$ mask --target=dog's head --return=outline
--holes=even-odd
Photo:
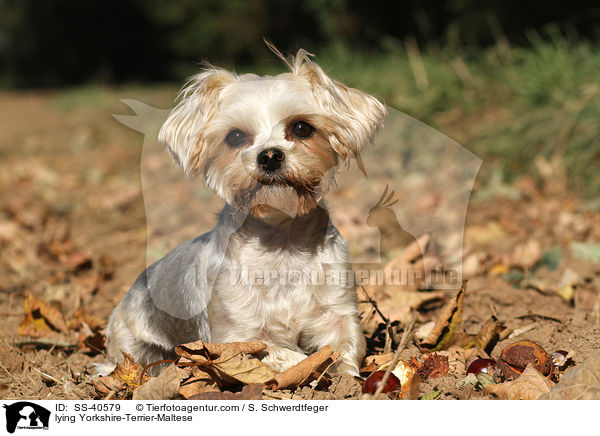
[[[327,189],[335,167],[353,156],[369,143],[386,114],[385,106],[372,96],[347,86],[328,77],[319,65],[311,61],[305,51],[301,50],[288,62],[291,72],[275,76],[237,75],[221,69],[209,68],[191,79],[180,95],[180,100],[160,130],[159,139],[189,176],[202,175],[208,187],[235,208],[262,219],[277,209],[293,216],[305,214],[314,208]]]

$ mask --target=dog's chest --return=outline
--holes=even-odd
[[[327,310],[327,305],[331,303],[331,287],[326,284],[326,273],[332,268],[326,263],[327,257],[326,252],[320,251],[309,253],[293,250],[268,250],[259,244],[250,242],[237,249],[235,258],[227,275],[221,274],[218,289],[218,312],[227,315],[227,320],[221,317],[222,326],[216,325],[212,328],[218,339],[231,339],[234,335],[243,336],[249,339],[259,339],[276,343],[297,341],[302,330],[309,326]]]

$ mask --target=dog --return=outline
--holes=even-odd
[[[374,134],[383,124],[387,109],[377,98],[334,80],[301,48],[294,57],[286,58],[274,49],[290,70],[276,76],[239,75],[210,65],[189,81],[159,133],[159,140],[188,177],[200,176],[208,188],[226,203],[213,230],[179,246],[143,271],[112,313],[107,326],[107,355],[110,360],[101,372],[108,373],[126,352],[143,365],[164,359],[173,359],[175,345],[199,340],[221,343],[260,340],[267,345],[261,361],[276,372],[288,369],[322,346],[330,345],[341,354],[331,373],[357,375],[365,352],[365,339],[360,326],[356,295],[352,281],[334,280],[352,274],[347,248],[340,234],[330,221],[323,198],[334,180],[336,168],[355,156],[373,140]],[[301,283],[291,277],[312,277],[316,274],[332,280]],[[249,275],[260,280],[248,280]]]

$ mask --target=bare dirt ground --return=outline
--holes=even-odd
[[[139,171],[142,136],[111,119],[110,112],[124,112],[115,92],[81,97],[74,110],[61,94],[0,94],[0,280],[0,396],[5,399],[89,399],[99,397],[89,379],[93,372],[92,363],[103,361],[102,328],[116,304],[146,265],[146,223]],[[496,360],[505,346],[522,339],[534,341],[550,353],[561,348],[572,353],[575,364],[580,364],[600,348],[600,252],[600,214],[586,209],[582,199],[568,195],[558,170],[540,184],[525,176],[510,187],[511,197],[475,197],[470,204],[466,222],[464,274],[468,281],[460,330],[463,335],[476,335],[492,316],[498,324],[496,343],[487,351]],[[404,307],[395,307],[388,289],[369,292],[384,317],[376,313],[372,303],[361,302],[365,332],[369,340],[368,356],[382,355],[396,348],[412,313],[416,313],[415,330],[425,330],[424,325],[439,318],[447,301],[451,300],[456,291],[442,291],[440,298],[423,298]],[[495,398],[463,383],[467,358],[463,356],[462,369],[442,370],[438,377],[425,375],[416,395],[440,399]],[[314,389],[309,386],[263,393],[263,398],[341,399],[361,397],[361,381],[350,377],[336,377],[326,389]],[[400,357],[419,367],[427,355],[412,336]],[[367,251],[370,247],[353,232],[351,219],[339,228],[351,248]],[[172,94],[169,89],[146,92],[146,101],[167,108]],[[28,294],[51,306],[32,309],[27,321],[26,298]],[[198,207],[198,211],[218,209],[219,201],[208,195]],[[214,216],[205,212],[198,215],[198,227],[203,230],[214,222]],[[65,325],[52,325],[51,309],[60,310]],[[385,316],[391,322],[386,341]],[[365,294],[358,290],[359,299],[366,300]]]

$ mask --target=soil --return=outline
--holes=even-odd
[[[94,372],[93,363],[104,361],[102,349],[81,341],[88,328],[95,331],[94,321],[70,322],[68,330],[60,332],[49,329],[44,335],[17,334],[25,315],[25,296],[31,295],[58,308],[67,321],[76,319],[78,313],[98,320],[101,329],[113,309],[146,264],[147,222],[141,186],[140,163],[143,136],[117,123],[109,114],[126,111],[118,103],[119,91],[105,91],[100,102],[78,102],[74,109],[65,103],[64,93],[0,93],[0,100],[0,274],[0,399],[96,399],[90,378]],[[600,240],[600,214],[586,207],[585,200],[571,196],[557,180],[537,181],[525,175],[510,188],[511,196],[484,195],[486,187],[480,187],[469,203],[464,240],[464,278],[468,278],[462,325],[463,332],[475,334],[493,314],[511,335],[497,343],[489,354],[496,360],[505,346],[523,338],[536,342],[550,353],[560,348],[573,353],[574,364],[579,364],[600,348],[600,264],[574,249],[573,243],[599,244]],[[361,381],[351,377],[335,377],[327,390],[315,390],[311,386],[262,394],[264,399],[361,399]],[[188,209],[197,213],[196,223],[164,236],[165,244],[154,253],[158,258],[173,242],[182,241],[210,228],[221,201],[200,190],[201,198]],[[367,253],[377,248],[377,241],[353,226],[352,216],[369,205],[357,194],[348,209],[338,208],[338,227],[353,252]],[[419,395],[438,391],[437,399],[493,399],[490,395],[467,389],[460,383],[465,374],[452,373],[422,382]],[[368,355],[383,354],[386,330],[370,304],[362,303],[365,333],[369,339]],[[445,299],[418,307],[415,328],[438,319],[445,303],[456,291],[444,290]],[[137,91],[140,99],[166,108],[173,94],[171,89]],[[412,338],[400,356],[423,361],[424,354]],[[407,325],[407,317],[392,318],[393,348]],[[342,188],[332,194],[332,203],[351,194]],[[386,293],[375,292],[372,297],[384,309]],[[163,194],[169,196],[179,192],[174,188]],[[421,213],[427,213],[427,204],[421,204]]]

